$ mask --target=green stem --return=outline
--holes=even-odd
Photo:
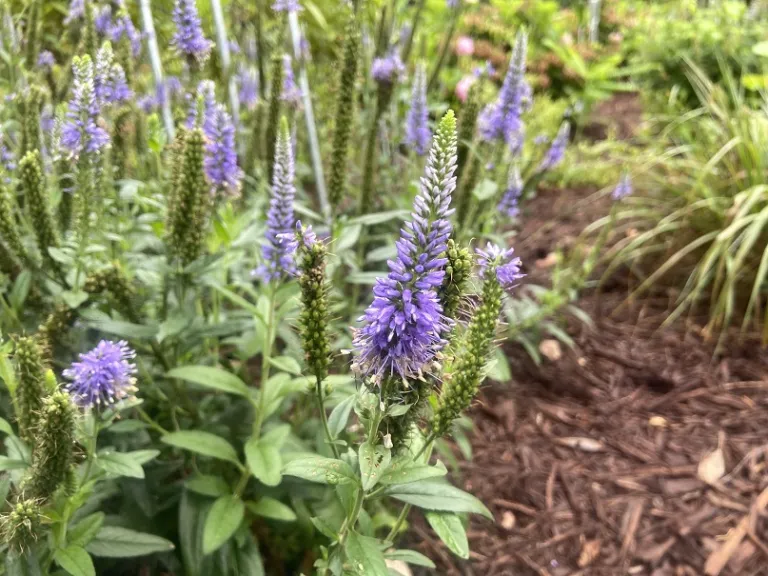
[[[401,511],[395,523],[387,536],[386,541],[390,542],[394,542],[394,538],[397,536],[411,509],[411,504],[406,504]],[[427,439],[421,449],[413,460],[418,460],[419,457],[426,452],[425,463],[429,462],[434,445],[435,437],[432,433]]]
[[[261,383],[257,413],[253,429],[253,438],[258,439],[260,435],[266,409],[266,384],[269,378],[271,352],[273,343],[274,322],[275,312],[276,288],[272,283],[269,289],[269,311],[262,352],[261,377]]]
[[[452,42],[455,32],[459,14],[460,8],[455,8],[453,11],[450,26],[436,64],[429,79],[427,86],[427,93],[431,93],[434,86],[439,78],[440,73],[444,64]]]
[[[414,38],[421,19],[421,15],[426,4],[426,0],[420,0],[413,18],[412,26],[401,56],[403,63],[407,64],[413,45]]]
[[[139,415],[143,421],[150,425],[151,429],[152,428],[161,434],[165,436],[169,432],[153,419],[140,407],[140,406],[136,408]]]
[[[316,392],[321,419],[326,437],[329,444],[336,459],[340,459],[340,455],[329,428],[327,416],[324,404],[324,395],[322,387],[322,381],[320,378],[316,378]]]

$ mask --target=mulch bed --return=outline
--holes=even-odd
[[[471,557],[467,562],[452,556],[419,515],[413,514],[414,546],[437,562],[436,575],[522,576],[637,575],[646,576],[753,575],[768,574],[768,357],[758,341],[736,337],[717,356],[693,323],[658,329],[669,310],[668,300],[648,298],[630,308],[622,307],[626,294],[616,287],[614,292],[586,295],[579,304],[596,322],[591,328],[574,321],[568,329],[577,344],[573,350],[563,347],[561,358],[536,367],[522,348],[511,346],[507,349],[514,381],[484,388],[473,410],[472,461],[463,463],[457,482],[486,503],[494,514],[495,523],[473,516],[469,528]],[[606,210],[605,200],[591,200],[590,191],[561,192],[544,190],[530,207],[531,216],[515,244],[526,262],[540,260]],[[530,265],[531,278],[547,276]]]

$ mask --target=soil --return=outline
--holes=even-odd
[[[649,298],[627,307],[621,281],[599,293],[586,294],[578,305],[592,316],[594,327],[572,320],[567,329],[576,342],[573,350],[563,346],[561,358],[536,366],[522,347],[507,347],[514,380],[485,387],[473,409],[472,460],[463,463],[455,481],[487,503],[496,522],[472,516],[468,530],[471,554],[467,561],[452,556],[419,515],[413,514],[414,547],[434,559],[439,575],[527,576],[632,575],[651,576],[748,576],[768,573],[768,356],[757,338],[735,336],[717,355],[693,322],[659,329],[670,308],[666,298]],[[525,224],[514,245],[525,262],[546,262],[547,256],[607,210],[606,200],[595,200],[591,190],[543,190],[528,206]],[[545,267],[529,265],[530,277],[538,282],[546,277]],[[621,100],[613,109],[621,117],[628,104]]]

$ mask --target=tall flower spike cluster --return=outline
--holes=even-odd
[[[556,136],[541,162],[539,166],[539,171],[542,172],[550,169],[556,166],[563,160],[570,135],[570,124],[566,121],[561,124]]]
[[[41,155],[37,149],[26,154],[19,164],[19,168],[21,184],[28,206],[30,218],[33,225],[39,248],[47,265],[54,269],[59,269],[59,264],[50,256],[49,248],[58,247],[59,243],[58,231],[52,215],[49,196],[46,186]]]
[[[405,141],[408,146],[417,154],[421,156],[427,153],[429,146],[431,135],[428,125],[427,90],[427,81],[425,64],[422,61],[417,67],[413,83],[412,94],[410,108],[407,114],[405,132],[406,132]]]
[[[457,356],[452,364],[446,371],[438,405],[431,422],[432,434],[435,438],[441,436],[449,430],[452,423],[471,403],[476,394],[484,376],[484,367],[493,344],[502,307],[504,293],[512,288],[523,276],[520,272],[520,259],[512,257],[513,249],[505,250],[489,243],[485,250],[477,250],[480,267],[480,277],[484,280],[480,302],[458,347]]]
[[[350,10],[346,27],[343,51],[338,81],[338,94],[335,105],[335,121],[329,183],[329,200],[332,207],[337,212],[345,193],[347,170],[347,157],[353,120],[356,92],[355,88],[358,71],[358,62],[360,55],[360,35],[357,19],[354,11]]]
[[[262,250],[263,263],[256,269],[255,275],[265,283],[276,282],[293,275],[295,271],[293,256],[297,244],[287,236],[292,234],[296,220],[294,215],[295,181],[295,171],[292,145],[287,120],[283,118],[276,146],[270,202],[267,218],[266,240]]]
[[[81,57],[75,56],[73,63],[73,70],[74,76],[72,94],[65,120],[61,131],[60,146],[72,157],[79,157],[83,152],[90,153],[100,153],[109,143],[109,135],[100,122],[101,107],[95,93],[94,65],[89,55],[85,55]]]
[[[20,337],[16,343],[14,357],[18,381],[18,385],[14,395],[17,408],[18,426],[21,438],[29,442],[33,439],[42,408],[43,400],[47,394],[45,376],[45,367],[43,359],[43,353],[36,338],[32,337]]]
[[[523,143],[525,126],[522,120],[522,115],[530,101],[530,87],[525,79],[527,47],[527,35],[526,31],[520,31],[517,35],[508,70],[503,84],[496,101],[486,106],[479,116],[479,125],[481,137],[486,141],[505,141],[510,148],[515,153],[519,151]]]
[[[242,106],[249,110],[253,110],[259,102],[259,87],[258,70],[253,66],[241,63],[237,71],[236,79],[238,86],[238,94],[239,100]]]
[[[456,165],[456,121],[452,111],[448,111],[441,121],[432,144],[429,158],[414,205],[411,221],[406,223],[396,244],[397,258],[388,262],[389,272],[386,277],[378,278],[373,290],[374,300],[360,319],[364,326],[356,332],[353,343],[358,354],[352,367],[360,374],[371,377],[379,384],[385,379],[394,376],[405,378],[419,377],[445,345],[444,336],[451,326],[451,321],[445,316],[438,296],[445,274],[447,244],[452,228],[448,219],[452,213],[450,207],[451,195],[456,185],[454,173]]]
[[[499,212],[510,218],[518,216],[519,212],[519,202],[523,189],[523,182],[520,173],[519,167],[513,163],[510,168],[507,185],[498,207]]]
[[[133,98],[133,92],[128,85],[122,66],[114,61],[114,54],[110,42],[105,42],[97,53],[94,76],[94,93],[97,104],[101,107],[125,102]]]
[[[318,382],[322,382],[327,376],[331,355],[331,347],[328,329],[330,321],[327,294],[326,274],[325,269],[326,265],[327,249],[324,243],[318,240],[310,225],[305,228],[299,220],[296,224],[296,232],[284,240],[293,241],[297,245],[298,281],[301,291],[302,310],[299,319],[300,332],[308,369]]]
[[[405,72],[405,67],[397,50],[393,49],[384,57],[375,58],[372,64],[371,71],[371,75],[374,80],[381,84],[392,84],[401,78]]]
[[[206,155],[204,163],[206,175],[211,185],[213,194],[217,197],[237,198],[240,194],[243,174],[238,165],[236,150],[235,129],[233,122],[224,105],[217,103],[211,113],[210,123],[206,120],[205,124],[209,126],[209,132],[206,132]]]
[[[200,256],[210,208],[210,187],[205,176],[204,167],[204,145],[205,137],[200,129],[196,128],[181,137],[176,153],[172,179],[172,187],[168,208],[168,240],[171,256],[175,256],[184,267]]]
[[[442,285],[439,291],[439,296],[444,315],[451,320],[455,320],[461,303],[461,299],[471,274],[473,261],[469,248],[461,248],[453,239],[449,239],[447,243],[446,257],[448,261],[446,267]]]
[[[96,409],[105,407],[131,396],[135,390],[137,368],[132,361],[136,354],[125,341],[114,342],[102,340],[93,350],[79,355],[79,360],[63,371],[63,376],[70,381],[64,386],[78,405]]]
[[[50,499],[56,491],[67,479],[74,461],[73,452],[75,437],[75,410],[69,395],[61,391],[57,390],[43,400],[39,425],[35,435],[31,469],[22,486],[22,491],[26,497],[42,501]]]
[[[283,83],[284,68],[282,55],[279,53],[272,55],[270,72],[271,84],[268,107],[267,125],[265,132],[265,150],[268,166],[268,176],[271,181],[273,177],[274,162],[276,155],[276,144],[278,135],[280,120],[281,98]],[[283,33],[281,32],[278,42],[278,46],[282,44],[283,40]]]
[[[131,52],[134,57],[138,57],[141,52],[142,44],[142,34],[136,28],[129,14],[124,7],[118,13],[115,20],[112,25],[110,32],[111,40],[116,43],[123,38],[127,39],[131,47]]]
[[[213,44],[204,35],[197,9],[196,0],[176,0],[172,15],[173,21],[176,27],[176,31],[172,39],[172,44],[178,52],[200,63],[205,62],[209,57]]]

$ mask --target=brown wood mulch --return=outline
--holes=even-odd
[[[413,515],[413,545],[439,565],[433,574],[499,576],[615,576],[627,574],[643,576],[750,576],[768,573],[768,356],[758,341],[733,338],[718,356],[693,324],[658,329],[668,311],[668,301],[647,299],[616,313],[626,294],[610,293],[587,295],[580,304],[596,321],[592,328],[573,322],[569,329],[577,344],[573,350],[563,347],[561,358],[536,367],[521,347],[508,347],[514,381],[485,387],[473,410],[472,461],[464,462],[454,481],[483,500],[493,512],[495,523],[473,516],[468,529],[471,557],[466,561],[453,557],[420,517]],[[528,262],[544,256],[591,217],[562,192],[546,191],[532,203],[531,224],[525,227],[517,244]],[[599,212],[605,208],[599,200],[593,209]],[[555,227],[542,225],[557,220]]]

